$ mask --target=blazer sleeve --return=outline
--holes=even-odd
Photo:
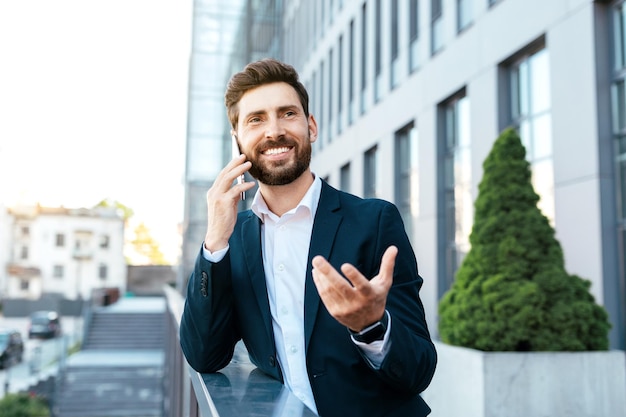
[[[236,323],[232,283],[230,276],[230,257],[228,252],[223,260],[217,263],[211,263],[204,258],[201,250],[196,259],[194,269],[189,279],[184,309],[182,314],[179,333],[182,350],[190,366],[195,370],[202,373],[209,373],[218,371],[228,365],[233,355],[235,345],[240,338]]]
[[[423,306],[419,294],[423,281],[418,271],[416,258],[397,208],[391,204],[385,204],[379,219],[375,259],[381,259],[384,251],[391,245],[397,246],[398,250],[394,271],[393,282],[388,295],[386,307],[392,318],[389,349],[378,371],[380,376],[387,384],[400,391],[407,391],[414,394],[425,390],[433,377],[436,365],[437,355],[428,330]]]

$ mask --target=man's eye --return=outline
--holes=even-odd
[[[285,117],[290,117],[295,115],[296,113],[293,111],[288,111],[285,113]]]
[[[258,123],[262,120],[258,117],[254,117],[254,118],[249,119],[249,123]]]

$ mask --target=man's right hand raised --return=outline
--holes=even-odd
[[[242,192],[248,191],[254,187],[255,182],[244,182],[241,184],[236,184],[236,179],[250,169],[251,163],[245,159],[245,155],[239,155],[231,160],[218,175],[206,195],[208,220],[207,229],[204,242],[205,248],[211,252],[226,248],[230,237],[234,229],[237,217],[237,206]]]

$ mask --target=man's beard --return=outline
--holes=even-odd
[[[311,151],[310,134],[301,148],[296,141],[285,138],[275,141],[269,141],[263,142],[262,146],[266,149],[269,147],[293,147],[296,157],[295,161],[286,160],[280,161],[263,161],[258,157],[261,154],[255,150],[253,155],[246,154],[246,158],[253,164],[249,170],[249,174],[260,182],[266,185],[276,186],[289,184],[297,179],[308,169],[311,159]]]

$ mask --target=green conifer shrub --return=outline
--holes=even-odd
[[[439,331],[442,342],[487,351],[579,351],[608,349],[608,333],[610,326],[605,308],[597,304],[589,290],[591,282],[565,271],[562,249],[555,237],[553,228],[537,206],[539,198],[532,186],[530,166],[525,157],[525,149],[514,129],[507,129],[500,135],[483,164],[483,175],[475,205],[474,223],[470,238],[471,248],[457,272],[455,282],[439,303]]]
[[[15,394],[9,393],[0,399],[0,417],[50,417],[50,412],[46,401],[36,396],[24,393]]]

